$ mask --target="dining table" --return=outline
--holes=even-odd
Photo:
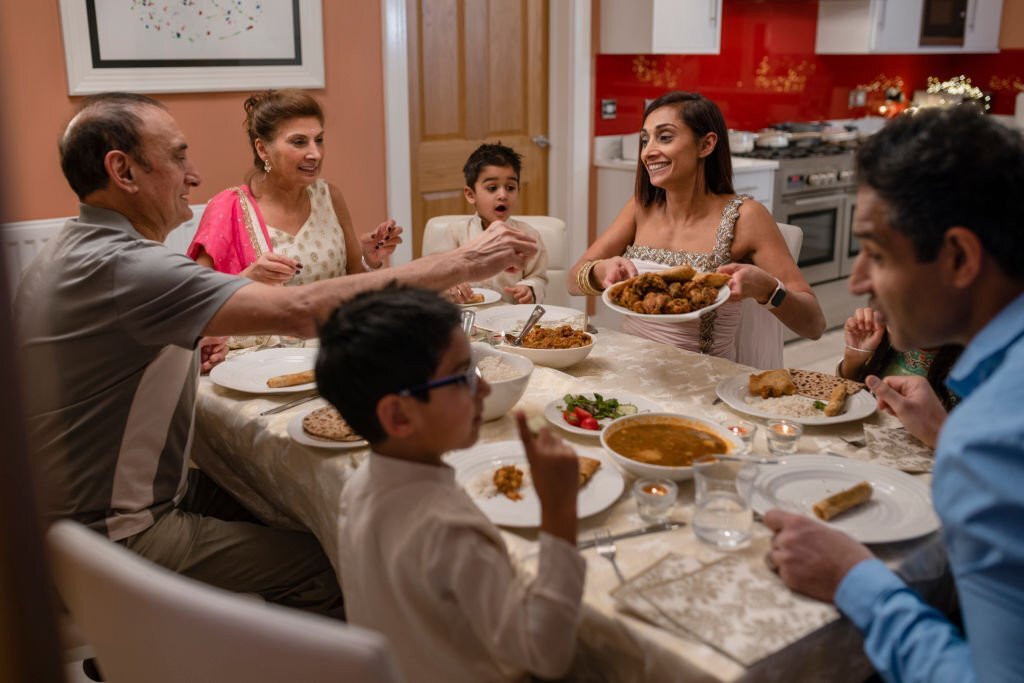
[[[623,584],[611,564],[593,548],[580,551],[588,562],[576,661],[570,680],[647,681],[865,681],[873,671],[864,655],[861,634],[834,607],[793,594],[765,564],[772,533],[756,519],[751,540],[739,550],[723,551],[702,542],[693,532],[694,490],[692,481],[681,481],[672,519],[684,524],[672,530],[618,540],[615,559],[626,580]],[[326,404],[322,397],[272,416],[260,414],[295,398],[293,394],[256,395],[225,388],[204,377],[198,391],[193,462],[270,526],[311,530],[337,568],[339,530],[346,524],[338,502],[348,478],[370,454],[367,447],[338,450],[307,446],[288,436],[288,423],[301,411]],[[751,445],[752,456],[769,456],[762,421],[737,412],[717,399],[716,387],[724,380],[753,370],[729,360],[695,353],[600,327],[593,350],[583,362],[561,370],[537,366],[517,407],[536,421],[551,401],[570,393],[599,392],[613,397],[617,391],[642,396],[672,412],[714,421],[742,418],[762,423]],[[916,538],[871,546],[872,551],[928,599],[946,611],[956,603],[939,531]],[[877,412],[862,420],[806,427],[798,444],[798,454],[829,454],[854,461],[872,461],[878,456],[862,445],[866,429],[898,428],[895,418]],[[579,521],[578,539],[584,542],[605,528],[614,534],[643,526],[630,488],[635,477],[626,471],[623,494],[606,509]],[[502,534],[516,567],[527,577],[537,568],[538,530],[534,528],[503,528]],[[517,429],[510,414],[482,425],[479,440],[484,444],[514,439]],[[561,432],[565,440],[584,451],[601,447],[596,437]],[[931,475],[923,471],[912,476],[928,484]]]

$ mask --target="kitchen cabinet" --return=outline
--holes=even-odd
[[[600,7],[600,52],[604,54],[719,54],[720,44],[722,0],[602,0]]]
[[[921,45],[922,21],[926,0],[820,0],[816,39],[816,54],[912,53],[922,54],[935,53],[997,52],[1003,0],[968,0],[965,12],[963,45]]]

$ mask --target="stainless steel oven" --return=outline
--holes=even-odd
[[[855,214],[856,202],[856,191],[850,191],[847,195],[846,206],[847,222],[848,228],[846,242],[844,246],[841,260],[840,275],[847,276],[851,274],[853,269],[854,263],[860,252],[861,247],[859,241],[853,233],[853,218]]]

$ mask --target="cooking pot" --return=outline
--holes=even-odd
[[[832,144],[842,144],[856,141],[858,138],[858,131],[854,128],[837,126],[826,128],[822,133],[822,138],[825,143]]]
[[[730,152],[734,154],[739,153],[746,153],[752,151],[755,146],[755,142],[757,135],[752,132],[746,131],[728,130],[728,139]]]
[[[790,134],[784,131],[773,129],[763,129],[757,133],[755,144],[759,148],[773,148],[775,149],[789,147]]]

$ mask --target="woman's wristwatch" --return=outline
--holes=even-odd
[[[768,299],[763,305],[769,310],[776,308],[782,304],[786,297],[787,291],[782,281],[777,278],[776,279],[777,286]]]

